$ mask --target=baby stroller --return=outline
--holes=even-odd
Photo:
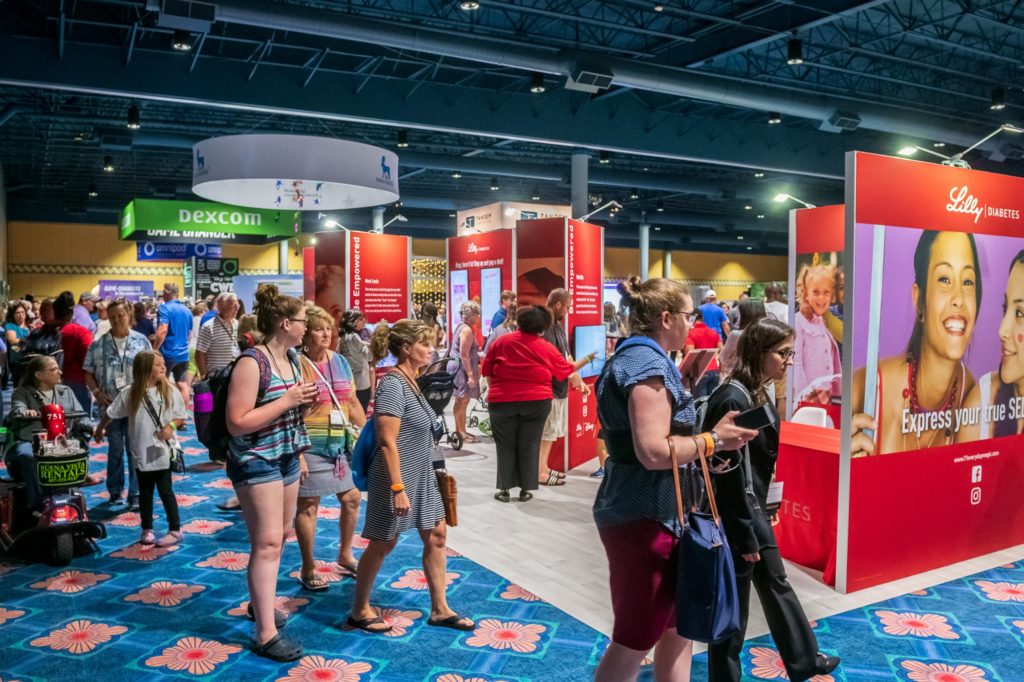
[[[486,436],[491,436],[492,434],[489,422],[489,409],[487,401],[487,395],[489,387],[489,383],[485,378],[481,378],[480,391],[480,397],[474,401],[467,418],[467,426],[470,428],[477,428]],[[481,417],[476,415],[481,412],[485,415]]]
[[[425,367],[422,374],[417,378],[417,383],[422,393],[438,418],[440,426],[435,432],[435,442],[439,442],[443,435],[453,450],[460,450],[463,445],[463,439],[460,433],[448,430],[444,417],[444,411],[451,399],[454,392],[454,375],[446,370],[448,362],[459,362],[459,358],[443,358]]]

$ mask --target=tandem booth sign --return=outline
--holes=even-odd
[[[136,199],[126,206],[122,214],[119,236],[122,240],[183,243],[224,242],[247,244],[265,244],[289,238],[301,231],[301,212],[246,208],[209,202]]]

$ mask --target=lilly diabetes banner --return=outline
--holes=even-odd
[[[363,232],[347,232],[347,295],[348,307],[361,309],[369,325],[384,321],[391,323],[410,316],[411,300],[411,239],[403,236]]]
[[[209,202],[142,199],[135,199],[126,206],[122,213],[119,238],[125,240],[152,242],[194,243],[223,242],[250,244],[263,244],[289,238],[301,232],[301,212],[247,208]],[[202,257],[202,253],[189,254]]]
[[[449,238],[446,243],[449,272],[449,286],[451,304],[448,309],[450,334],[461,321],[458,307],[464,301],[478,297],[481,305],[481,322],[478,334],[485,338],[491,333],[491,321],[500,306],[500,295],[502,290],[513,290],[514,274],[514,230],[498,230],[491,232]]]
[[[842,361],[845,274],[844,269],[844,251],[845,213],[843,205],[791,210],[793,277],[787,289],[791,292],[790,321],[795,331],[793,364],[788,376],[787,395],[787,409],[791,415],[804,423],[838,429],[841,421]]]
[[[1020,505],[1020,484],[1024,476],[1024,306],[1024,179],[861,153],[847,155],[847,244],[853,245],[853,318],[845,337],[851,351],[852,393],[849,403],[849,526],[846,571],[836,586],[856,590],[1024,542],[1024,505]]]

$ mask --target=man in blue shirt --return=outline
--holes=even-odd
[[[724,341],[728,336],[731,330],[726,314],[717,303],[717,293],[713,290],[708,290],[704,298],[704,302],[699,308],[702,314],[703,320],[707,327],[717,332]]]
[[[92,316],[95,309],[95,303],[100,300],[90,292],[83,292],[80,296],[78,304],[73,307],[73,313],[71,321],[84,327],[90,331],[94,335],[96,331],[96,324]]]
[[[507,317],[507,312],[509,307],[516,302],[517,296],[514,291],[506,290],[501,291],[500,307],[493,316],[490,327],[491,330],[495,329],[505,321]]]
[[[168,376],[172,377],[182,395],[185,405],[189,405],[190,389],[188,381],[189,351],[189,340],[193,324],[192,312],[178,300],[178,286],[173,283],[166,283],[163,289],[163,297],[164,303],[159,306],[158,311],[156,336],[154,347],[163,355],[168,372]]]

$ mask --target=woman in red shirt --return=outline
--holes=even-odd
[[[519,310],[517,314],[518,330],[494,339],[483,360],[482,374],[489,378],[488,401],[491,426],[496,445],[498,458],[496,500],[510,502],[510,488],[520,487],[519,501],[526,501],[532,498],[531,490],[536,490],[540,441],[553,397],[551,379],[564,380],[594,358],[588,356],[571,365],[542,335],[552,322],[551,312],[544,306],[530,306]]]

